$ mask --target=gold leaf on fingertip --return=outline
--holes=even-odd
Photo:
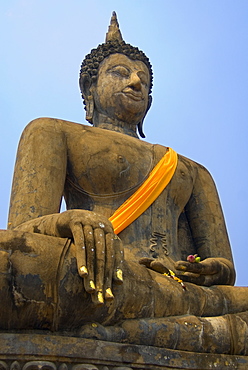
[[[116,276],[118,280],[123,281],[123,271],[122,270],[118,268],[116,272]]]
[[[88,271],[86,266],[81,266],[80,269],[79,268],[81,274],[85,276],[89,275],[88,274]]]
[[[114,296],[112,292],[111,288],[107,288],[105,294],[105,298],[106,300],[110,300],[114,298]]]
[[[104,302],[103,294],[102,291],[98,291],[97,295],[97,299],[100,304],[103,304]]]
[[[89,283],[91,289],[94,290],[96,289],[95,284],[93,280],[90,280]]]

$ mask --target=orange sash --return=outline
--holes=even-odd
[[[124,202],[114,213],[109,219],[112,222],[115,234],[118,234],[135,220],[150,206],[166,187],[172,178],[176,169],[178,160],[177,153],[172,149],[168,147],[168,150],[161,160],[157,164],[153,169],[148,177],[135,193]]]

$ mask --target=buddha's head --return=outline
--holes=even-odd
[[[106,42],[94,49],[87,55],[82,63],[79,82],[86,111],[86,119],[92,124],[97,126],[99,114],[109,118],[115,121],[126,122],[136,130],[137,125],[140,136],[144,137],[142,127],[144,118],[151,105],[152,73],[152,69],[149,60],[144,53],[137,48],[125,43],[122,38],[115,13],[113,13],[109,30],[106,36]]]

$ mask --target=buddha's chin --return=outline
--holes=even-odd
[[[119,109],[115,109],[115,116],[120,120],[125,122],[129,122],[131,124],[135,124],[139,122],[144,115],[146,110],[146,108],[144,105],[144,100],[139,100],[139,101],[131,99],[127,99],[129,100],[123,100],[119,101],[118,108]]]
[[[116,120],[126,124],[131,127],[135,127],[141,120],[142,118],[139,114],[138,116],[130,113],[131,114],[122,115],[124,114],[116,115],[115,118]]]
[[[129,123],[131,125],[136,125],[144,117],[147,107],[147,100],[142,98],[140,95],[132,93],[124,93],[120,92],[122,93],[117,93],[112,95],[108,100],[101,101],[98,99],[95,101],[99,103],[96,105],[96,109],[103,114],[111,119],[116,119],[120,121]]]

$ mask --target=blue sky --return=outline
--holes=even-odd
[[[17,144],[22,131],[28,122],[37,117],[47,116],[85,123],[84,114],[78,86],[78,75],[81,62],[85,54],[104,41],[112,10],[116,10],[124,39],[143,50],[149,57],[154,69],[153,105],[145,121],[144,129],[147,141],[171,147],[180,153],[202,164],[209,169],[215,180],[221,200],[232,245],[237,272],[237,285],[248,285],[247,217],[248,201],[247,179],[248,69],[248,0],[131,0],[107,1],[94,0],[9,0],[0,2],[1,55],[0,59],[1,75],[0,117],[1,121],[0,152],[1,194],[0,228],[6,227],[10,191]]]

